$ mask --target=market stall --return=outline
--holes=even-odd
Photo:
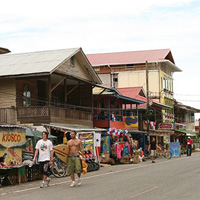
[[[102,136],[101,153],[101,162],[106,163],[116,164],[121,163],[139,163],[139,159],[143,157],[143,153],[142,148],[139,148],[138,143],[138,141],[134,140],[133,139],[131,134],[129,134],[128,130],[112,129],[108,129],[107,134],[103,134]]]
[[[0,127],[0,157],[3,158],[0,163],[0,169],[1,183],[7,182],[9,184],[14,184],[26,181],[25,174],[25,168],[22,164],[22,150],[25,148],[26,144],[26,129],[22,127],[19,126],[3,125],[1,126]]]

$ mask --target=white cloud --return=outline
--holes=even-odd
[[[17,1],[5,1],[1,2],[0,25],[0,46],[8,48],[13,52],[21,52],[74,47],[82,46],[86,53],[99,52],[137,50],[147,49],[170,48],[174,57],[177,66],[183,69],[183,73],[175,74],[175,90],[179,93],[183,93],[187,90],[192,93],[197,92],[197,87],[195,83],[199,80],[197,73],[192,72],[199,72],[198,62],[198,58],[200,54],[200,28],[199,24],[200,18],[200,4],[194,0],[143,0],[139,1],[131,0],[122,1],[106,0],[97,1],[87,0],[72,1],[60,0],[54,1],[40,0],[31,1],[19,0]],[[191,3],[196,3],[193,7]],[[185,81],[186,76],[189,81]],[[199,102],[197,107],[200,107]]]

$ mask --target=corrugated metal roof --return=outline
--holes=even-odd
[[[66,59],[71,57],[73,55],[81,49],[79,48],[74,48],[70,49],[56,50],[48,51],[34,52],[28,53],[10,54],[6,54],[0,55],[0,76],[11,76],[25,74],[30,74],[45,73],[50,73],[61,63]]]
[[[113,65],[135,64],[144,63],[147,61],[150,63],[153,62],[170,62],[173,66],[174,64],[174,70],[178,71],[182,71],[177,67],[176,68],[175,63],[172,55],[170,49],[161,49],[159,50],[155,50],[135,51],[123,52],[105,53],[91,54],[87,54],[87,56],[93,67],[94,66]]]
[[[146,97],[144,97],[140,95],[139,94],[142,89],[142,87],[130,87],[126,88],[117,88],[118,91],[124,96],[125,96],[136,99],[143,101],[147,102],[145,101],[147,101]],[[148,101],[151,102],[151,100]]]

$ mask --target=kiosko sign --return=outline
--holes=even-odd
[[[26,141],[25,134],[25,133],[9,132],[0,132],[0,143],[3,147],[7,148],[15,146],[16,144],[21,143]]]

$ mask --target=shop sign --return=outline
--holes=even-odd
[[[166,135],[165,133],[164,138],[164,142],[165,144],[169,144],[170,142],[170,135],[168,134]]]
[[[26,140],[25,133],[9,132],[0,132],[0,144],[6,148],[12,147],[19,143],[27,141]]]
[[[124,119],[123,120],[125,124],[125,128],[130,128],[136,130],[138,130],[138,116],[126,116],[122,118]]]
[[[172,155],[173,156],[180,156],[180,143],[178,142],[170,142],[170,151]]]
[[[173,129],[173,125],[174,124],[170,123],[162,122],[164,123],[160,123],[158,127],[160,129]]]
[[[92,133],[79,133],[78,136],[80,140],[81,140],[85,150],[88,151],[88,150],[92,151],[92,152],[94,156],[94,134]]]

